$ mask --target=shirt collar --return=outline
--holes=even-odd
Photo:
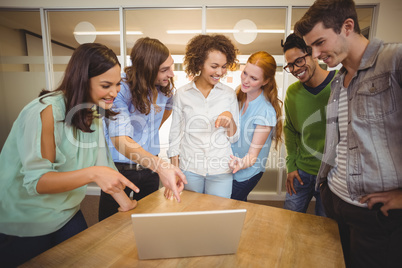
[[[183,85],[183,89],[187,91],[187,90],[194,89],[198,90],[198,88],[196,86],[194,81],[193,81],[189,83],[184,86]],[[211,90],[211,91],[215,89],[223,89],[223,84],[220,82],[218,82]]]
[[[373,66],[374,65],[380,50],[383,45],[383,41],[379,39],[375,38],[369,42],[369,43],[365,51],[361,60],[360,65],[358,69],[359,71],[362,70],[367,69]],[[339,76],[345,73],[346,70],[343,66],[339,72]]]
[[[369,68],[373,66],[374,65],[380,50],[383,44],[383,41],[375,38],[374,39],[370,41],[363,55],[362,59],[360,63],[359,70],[361,70]]]

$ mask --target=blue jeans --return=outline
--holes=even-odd
[[[249,194],[254,188],[257,185],[263,174],[263,172],[260,172],[249,179],[245,181],[241,182],[239,182],[235,180],[233,181],[233,185],[231,198],[237,200],[243,201],[247,201],[247,198]]]
[[[326,216],[320,195],[320,192],[315,190],[316,179],[316,175],[312,175],[305,172],[299,169],[298,172],[300,177],[305,185],[301,185],[297,179],[294,179],[294,187],[296,191],[296,194],[289,195],[289,193],[286,193],[286,199],[284,205],[284,209],[292,210],[293,211],[305,213],[313,196],[316,198],[315,214],[319,216]]]
[[[233,177],[232,173],[228,173],[213,175],[208,175],[204,176],[187,171],[182,171],[186,177],[188,184],[185,185],[184,188],[186,190],[218,196],[227,198],[231,198],[232,189]]]
[[[22,237],[4,234],[0,233],[0,263],[1,267],[15,267],[25,262],[62,242],[86,229],[87,225],[84,217],[80,209],[71,220],[65,224],[62,228],[55,232],[46,235],[29,237]]]

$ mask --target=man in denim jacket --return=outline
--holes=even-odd
[[[302,37],[313,49],[313,57],[323,60],[329,67],[334,67],[341,63],[343,67],[333,81],[327,111],[326,143],[321,165],[317,178],[317,186],[320,186],[322,200],[327,215],[338,222],[345,259],[347,267],[400,267],[399,255],[402,251],[402,152],[402,110],[400,106],[402,102],[402,44],[386,44],[377,39],[369,41],[360,33],[355,6],[353,0],[317,0],[295,26],[295,32]]]

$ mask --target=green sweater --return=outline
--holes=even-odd
[[[288,173],[300,169],[312,175],[316,175],[319,169],[325,142],[326,116],[326,108],[330,92],[330,82],[316,96],[305,89],[302,83],[298,81],[289,86],[286,95],[284,104],[285,106],[285,120],[284,125],[285,143],[287,152],[286,163]]]

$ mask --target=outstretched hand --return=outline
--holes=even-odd
[[[162,162],[159,166],[157,171],[159,175],[161,181],[165,188],[165,197],[167,198],[171,198],[172,194],[176,199],[179,202],[181,202],[180,195],[184,188],[184,184],[188,184],[185,176],[181,170],[177,167],[167,162]]]
[[[91,167],[94,171],[94,180],[97,185],[106,193],[111,194],[118,193],[128,187],[138,194],[139,188],[130,181],[119,172],[109,167],[103,166],[95,166]]]
[[[109,167],[101,166],[94,166],[92,168],[94,172],[94,180],[102,190],[106,193],[110,194],[120,206],[118,209],[120,211],[128,211],[135,208],[137,205],[137,201],[129,198],[124,191],[125,187],[128,187],[137,193],[139,192],[139,188],[130,181],[119,172]]]

